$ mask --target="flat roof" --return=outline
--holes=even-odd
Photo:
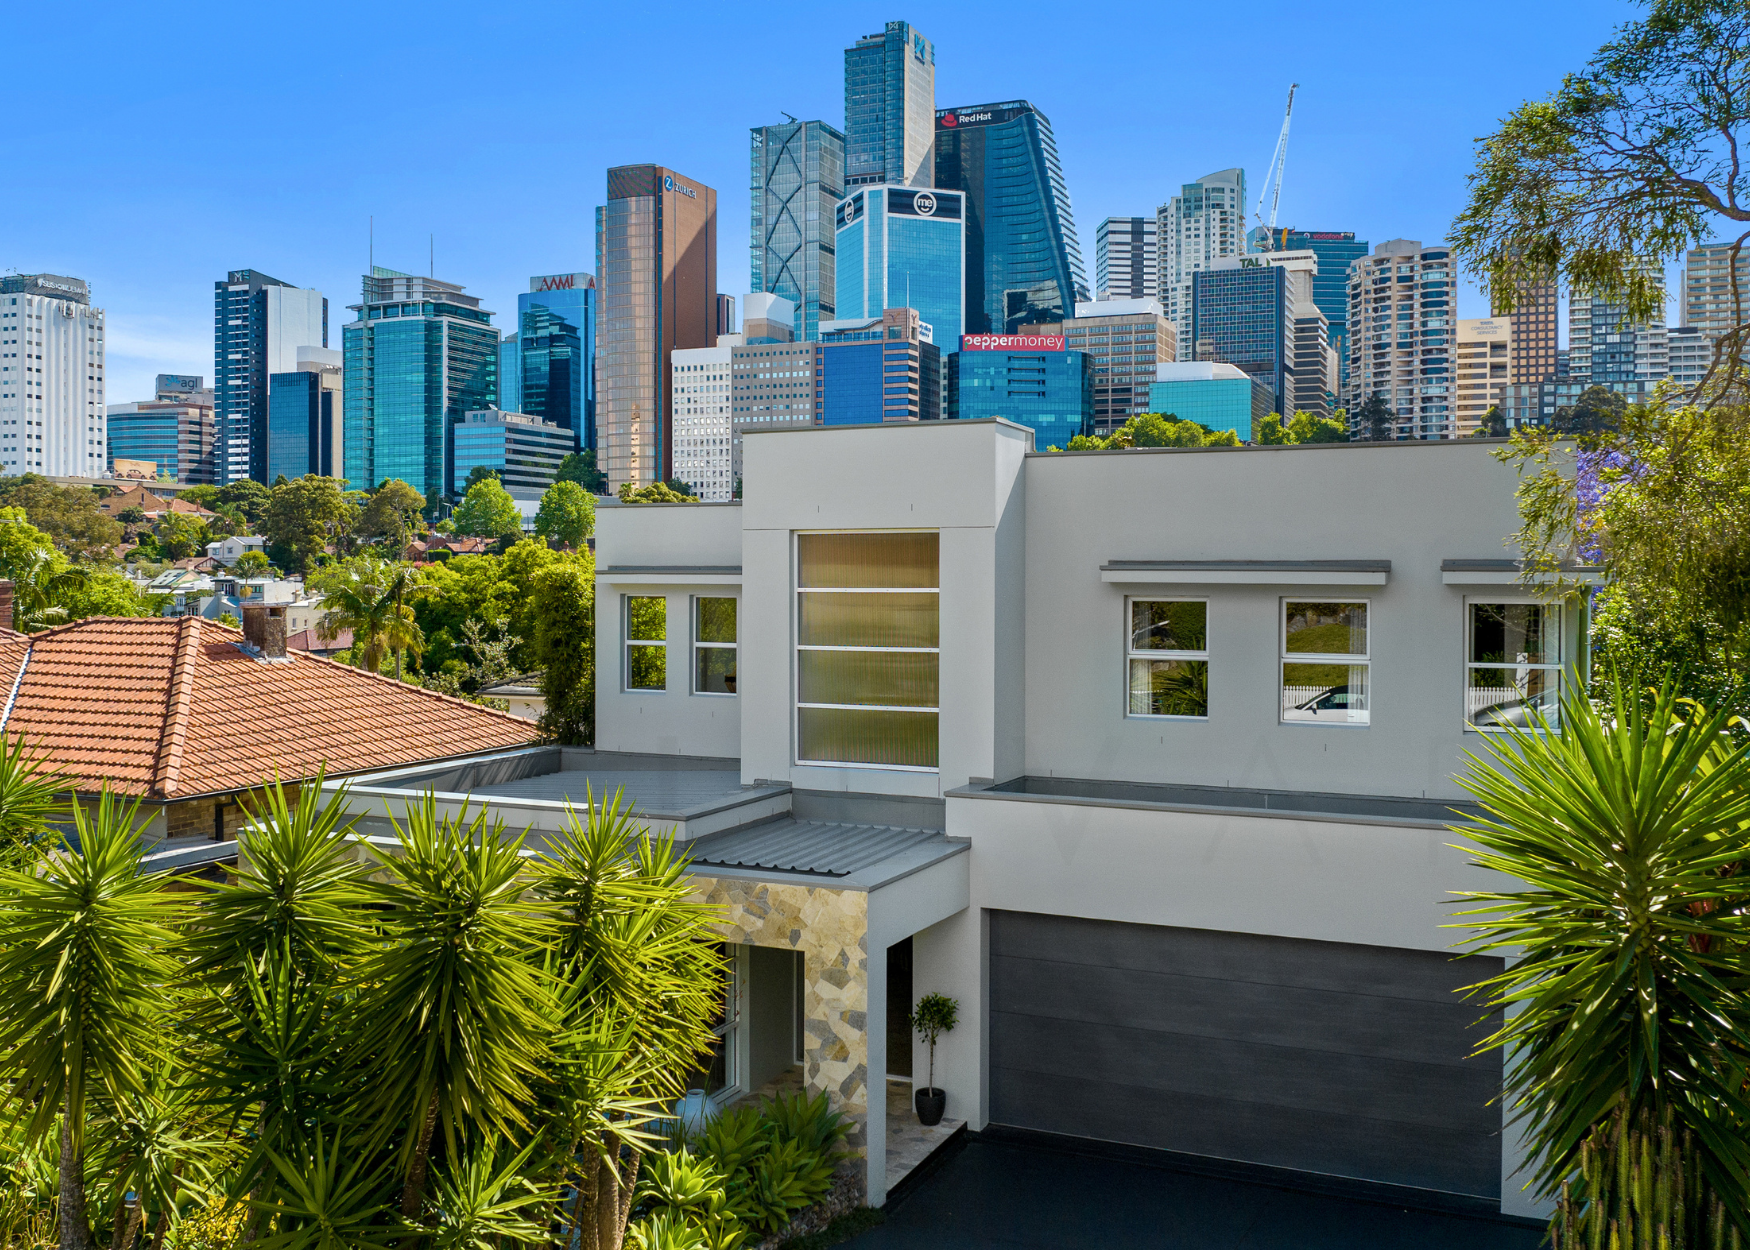
[[[1166,810],[1220,812],[1284,818],[1422,827],[1442,827],[1473,822],[1483,816],[1482,805],[1467,799],[1445,800],[1252,788],[1109,781],[1071,778],[1025,776],[993,785],[971,785],[948,791],[952,797]]]

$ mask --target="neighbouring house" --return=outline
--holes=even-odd
[[[207,557],[226,567],[233,566],[245,551],[253,551],[265,553],[265,538],[251,535],[236,535],[209,543],[205,547]]]
[[[113,518],[130,508],[139,507],[149,521],[155,521],[168,512],[188,515],[203,520],[218,514],[175,496],[160,495],[142,485],[128,488],[110,495],[98,503],[98,508]]]
[[[179,864],[235,858],[235,835],[247,818],[245,805],[266,781],[302,784],[322,769],[336,779],[386,767],[457,759],[524,746],[534,737],[527,721],[287,648],[279,611],[271,605],[247,604],[242,631],[199,618],[94,618],[25,636],[0,636],[0,679],[12,693],[0,724],[73,778],[80,795],[94,795],[104,787],[143,802],[146,834]]]
[[[334,638],[324,638],[318,628],[307,628],[296,633],[288,634],[285,644],[288,650],[324,657],[331,657],[341,652],[350,650],[353,644],[353,632],[349,629],[341,629]]]
[[[404,552],[404,559],[418,563],[428,563],[438,558],[440,553],[446,552],[450,555],[473,554],[484,554],[491,545],[491,540],[481,537],[430,533],[423,538],[411,541]]]
[[[1501,970],[1500,956],[1454,959],[1454,892],[1509,887],[1453,846],[1476,811],[1454,779],[1488,734],[1515,733],[1586,668],[1582,612],[1528,590],[1502,540],[1516,529],[1515,475],[1486,440],[1039,454],[1022,426],[989,420],[748,432],[743,502],[665,505],[597,501],[596,748],[527,747],[457,766],[411,767],[358,779],[353,809],[372,822],[429,786],[448,811],[483,801],[537,847],[564,828],[566,802],[623,788],[650,826],[683,841],[700,897],[718,907],[731,968],[715,1060],[696,1079],[720,1102],[789,1081],[822,1092],[855,1120],[869,1202],[878,1204],[908,1164],[908,1094],[926,1059],[904,1016],[929,991],[959,999],[959,1023],[934,1058],[951,1123],[1202,1156],[1268,1176],[1336,1178],[1396,1201],[1528,1215],[1520,1131],[1501,1104],[1502,1057],[1476,1047],[1499,1022],[1456,991]]]
[[[502,700],[507,703],[510,714],[526,720],[537,721],[545,712],[545,701],[541,686],[541,672],[517,675],[497,683],[479,688],[476,692],[477,696]]]

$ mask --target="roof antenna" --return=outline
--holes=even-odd
[[[369,261],[369,272],[374,275],[374,214],[368,218],[369,224],[369,247],[368,251]]]
[[[428,246],[430,250],[428,255],[429,277],[435,280],[435,234],[428,235]]]

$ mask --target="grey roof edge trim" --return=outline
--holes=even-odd
[[[1315,572],[1354,572],[1391,573],[1392,561],[1388,560],[1111,560],[1100,566],[1101,571],[1158,571]]]
[[[1028,459],[1065,459],[1107,455],[1194,455],[1273,452],[1282,453],[1311,453],[1320,452],[1449,447],[1492,447],[1510,443],[1506,438],[1465,438],[1455,439],[1256,445],[1197,447],[1137,447],[1117,449],[1041,451],[1028,453]],[[1573,440],[1561,440],[1570,444]]]
[[[924,871],[958,855],[970,853],[972,839],[944,836],[945,845],[921,860],[885,875],[873,876],[870,870],[882,867],[880,862],[858,870],[844,877],[829,877],[819,874],[777,869],[765,870],[693,862],[688,864],[687,872],[699,876],[805,885],[815,888],[870,894]]]
[[[941,419],[930,421],[886,421],[851,424],[798,426],[786,429],[774,428],[759,428],[744,430],[743,434],[771,435],[853,430],[947,428],[987,425],[999,426],[1031,435],[1032,428],[1001,417]]]
[[[630,811],[632,817],[656,820],[688,821],[788,793],[791,787],[786,783],[770,783],[763,786],[751,787],[726,799],[711,801],[673,811],[665,811],[635,806]],[[558,812],[582,806],[581,798],[567,801],[496,795],[486,793],[431,791],[431,795],[437,802],[514,810],[519,808],[537,812]],[[381,786],[353,786],[348,794],[384,799],[385,803],[392,798],[410,799],[423,797],[427,792],[421,789]]]
[[[619,499],[612,495],[594,497],[598,508],[632,508],[636,509],[668,507],[740,507],[743,501],[739,499],[710,501],[703,500],[681,501],[642,501],[631,503]]]
[[[151,873],[203,866],[238,859],[239,845],[237,839],[221,842],[207,842],[196,845],[149,853],[140,858],[140,872]]]
[[[1505,558],[1472,559],[1466,558],[1446,558],[1441,561],[1441,572],[1524,572],[1524,560]],[[1558,571],[1577,573],[1594,573],[1602,571],[1602,566],[1563,561]]]
[[[680,574],[741,575],[744,569],[741,565],[611,565],[597,569],[597,577],[603,577],[615,574]]]
[[[997,791],[968,786],[955,788],[945,792],[945,797],[1044,803],[1112,809],[1177,812],[1222,815],[1251,818],[1298,820],[1312,822],[1435,830],[1448,828],[1459,820],[1449,822],[1408,818],[1395,818],[1286,809],[1273,809],[1069,796],[1037,795]]]

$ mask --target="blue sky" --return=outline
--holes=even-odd
[[[603,200],[608,165],[661,162],[719,190],[719,289],[738,294],[747,288],[748,128],[792,114],[843,124],[842,48],[894,18],[911,20],[936,42],[938,107],[1027,98],[1052,119],[1090,272],[1095,225],[1105,216],[1149,213],[1183,182],[1236,164],[1246,168],[1254,202],[1275,143],[1288,82],[1300,82],[1279,223],[1305,229],[1352,230],[1373,243],[1395,237],[1439,239],[1462,201],[1475,141],[1524,98],[1545,95],[1637,10],[1628,4],[1526,1],[1506,16],[1403,4],[1216,4],[794,5],[354,3],[339,10],[205,3],[141,5],[106,2],[86,6],[26,5],[9,16],[17,71],[40,79],[21,99],[13,133],[40,134],[40,146],[9,159],[10,208],[0,219],[0,271],[64,273],[86,279],[110,317],[110,402],[146,397],[156,371],[212,373],[212,282],[246,266],[329,295],[333,347],[367,261],[367,219],[375,216],[377,263],[423,273],[434,236],[437,274],[482,297],[502,325],[531,274],[593,269],[593,208]],[[1486,314],[1473,288],[1460,313]]]

